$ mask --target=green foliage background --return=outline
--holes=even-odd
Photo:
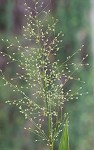
[[[90,67],[88,68],[85,67],[81,70],[79,70],[79,75],[81,79],[86,81],[83,92],[89,92],[88,96],[85,95],[81,97],[79,97],[79,100],[75,101],[76,100],[69,102],[69,103],[66,107],[65,111],[69,111],[70,121],[70,129],[69,127],[70,135],[70,149],[77,150],[92,150],[94,146],[94,141],[93,143],[94,135],[94,129],[93,131],[94,123],[93,116],[94,112],[93,91],[93,77],[94,75],[92,69],[91,53],[90,44],[91,44],[90,39],[91,34],[90,27],[89,17],[90,9],[90,1],[88,0],[60,0],[56,1],[56,6],[55,10],[53,14],[57,19],[58,17],[59,22],[56,27],[56,33],[62,29],[65,35],[63,41],[64,45],[63,52],[61,49],[61,51],[58,55],[62,63],[62,57],[64,60],[67,56],[71,54],[76,50],[81,47],[82,44],[86,45],[85,46],[82,53],[74,59],[71,61],[76,61],[81,60],[82,57],[87,53],[89,54],[89,58],[85,61],[90,63]],[[37,147],[36,143],[32,143],[31,135],[29,133],[25,133],[23,130],[24,124],[25,126],[27,122],[24,121],[24,117],[18,112],[18,109],[13,106],[9,106],[5,104],[5,99],[8,98],[6,99],[12,98],[11,95],[12,95],[8,89],[4,92],[3,86],[0,86],[0,149],[5,150],[24,150],[37,149]],[[1,32],[0,37],[4,36],[8,36],[8,35],[13,29],[14,24],[13,17],[13,10],[14,4],[15,3],[8,0],[2,5],[0,3],[0,26]],[[7,76],[11,76],[10,75],[11,70],[13,71],[13,65],[10,69],[5,69]],[[0,42],[0,50],[4,49],[5,51],[6,49],[6,45],[3,45],[1,41]],[[75,89],[77,85],[75,83],[69,88],[73,88]],[[0,85],[3,85],[2,80],[0,80]],[[40,145],[39,150],[43,149]],[[32,136],[33,140],[36,138]]]

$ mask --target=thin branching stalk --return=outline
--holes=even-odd
[[[33,3],[35,7],[33,8],[28,7],[25,2],[26,12],[25,16],[27,21],[27,25],[23,27],[23,35],[21,40],[16,36],[14,42],[8,39],[2,39],[2,41],[7,43],[7,47],[8,51],[6,52],[0,52],[1,56],[6,58],[7,62],[7,68],[14,63],[18,66],[16,74],[12,78],[8,79],[2,70],[0,76],[4,82],[4,86],[12,90],[12,94],[13,92],[15,97],[17,98],[11,101],[6,99],[6,103],[13,104],[19,107],[20,112],[26,117],[24,118],[30,121],[34,128],[30,127],[29,128],[25,127],[28,131],[32,132],[41,138],[41,140],[46,141],[47,145],[49,146],[49,150],[53,150],[53,147],[56,140],[58,140],[59,135],[61,134],[63,130],[64,124],[67,118],[67,113],[63,114],[64,103],[70,100],[74,99],[78,99],[79,95],[87,94],[85,93],[81,93],[82,86],[76,90],[72,92],[69,88],[68,91],[64,91],[65,87],[67,83],[75,80],[83,84],[85,83],[79,78],[73,75],[84,65],[89,65],[83,63],[88,56],[87,54],[82,60],[82,61],[76,64],[74,63],[70,63],[70,60],[82,50],[80,49],[75,52],[70,56],[68,56],[64,62],[60,64],[60,60],[56,58],[57,53],[63,48],[63,41],[62,39],[64,35],[62,31],[56,35],[55,31],[55,27],[57,22],[54,18],[50,16],[51,23],[50,25],[48,17],[51,10],[45,11],[48,6],[44,7],[43,2],[37,1]],[[46,131],[44,125],[44,124],[46,121]],[[23,81],[25,82],[25,86],[23,85]],[[38,142],[38,138],[34,141]]]

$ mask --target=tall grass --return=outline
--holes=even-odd
[[[25,15],[27,23],[23,28],[23,34],[20,40],[16,35],[14,42],[8,39],[2,39],[3,42],[7,43],[7,52],[0,52],[1,56],[6,58],[7,62],[7,68],[14,63],[16,64],[16,74],[9,79],[4,71],[0,70],[1,74],[1,78],[3,79],[5,87],[11,89],[13,94],[16,99],[6,100],[6,103],[13,104],[17,106],[22,114],[24,114],[25,118],[29,120],[34,127],[24,128],[37,135],[41,140],[45,141],[50,150],[53,150],[54,144],[57,141],[59,141],[59,150],[69,150],[68,125],[68,114],[63,112],[64,104],[71,99],[78,99],[78,96],[84,94],[80,92],[82,88],[83,81],[79,78],[74,77],[75,73],[84,65],[89,65],[83,63],[85,59],[88,55],[84,58],[83,58],[79,64],[71,63],[70,64],[70,60],[76,55],[78,55],[81,50],[80,48],[74,53],[66,58],[66,60],[61,63],[57,56],[59,51],[63,50],[63,37],[64,35],[62,31],[56,33],[55,27],[58,20],[51,17],[50,12],[42,1],[33,1],[33,8],[29,7],[26,3],[24,4],[26,12]],[[69,86],[70,81],[75,81],[73,80],[80,82],[82,86],[77,89],[72,91],[69,87],[68,91],[64,91],[65,86]],[[58,139],[61,134],[61,140]],[[23,84],[24,81],[25,87]],[[38,142],[38,139],[35,140]]]

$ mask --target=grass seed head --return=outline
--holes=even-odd
[[[65,87],[72,81],[76,81],[82,84],[85,83],[79,78],[75,78],[75,73],[84,65],[90,65],[88,64],[83,64],[84,60],[89,56],[87,55],[83,58],[79,64],[71,63],[70,62],[71,59],[80,52],[82,48],[73,53],[72,55],[67,57],[65,61],[60,64],[60,60],[56,58],[57,53],[63,48],[63,37],[64,35],[61,30],[60,33],[56,34],[55,27],[57,22],[52,16],[50,25],[48,18],[50,10],[46,11],[47,7],[43,8],[43,2],[36,1],[34,4],[35,8],[31,8],[25,3],[26,10],[26,14],[25,15],[27,22],[26,26],[23,26],[23,34],[20,40],[16,35],[14,43],[8,39],[2,39],[3,42],[7,43],[7,52],[0,52],[0,56],[5,57],[7,61],[6,66],[9,69],[11,65],[16,64],[16,71],[14,75],[8,78],[4,71],[0,70],[0,76],[4,82],[4,86],[12,90],[13,94],[16,99],[8,100],[7,99],[6,103],[13,104],[18,106],[19,110],[25,117],[25,119],[29,119],[29,121],[33,124],[34,128],[28,127],[30,128],[24,128],[41,137],[43,141],[47,141],[48,145],[52,146],[52,141],[58,140],[58,137],[62,131],[62,127],[63,121],[67,118],[67,114],[63,115],[63,109],[65,102],[70,100],[77,99],[84,94],[88,93],[81,93],[82,86],[75,91],[70,89],[69,88],[66,92]],[[44,127],[46,121],[47,131]]]

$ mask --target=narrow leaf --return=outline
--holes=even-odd
[[[61,137],[59,145],[59,150],[69,150],[69,142],[68,129],[68,121],[66,119],[66,123]]]

